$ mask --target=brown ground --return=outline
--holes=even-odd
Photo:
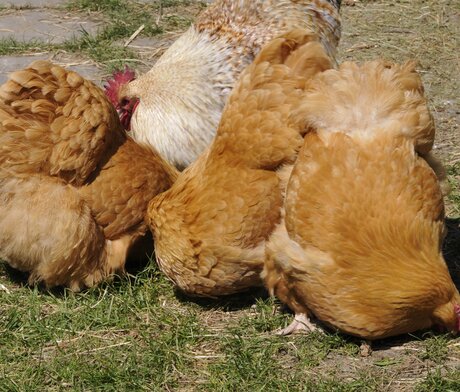
[[[459,88],[458,74],[460,62],[460,2],[454,1],[356,1],[354,6],[343,6],[343,33],[341,45],[341,60],[366,60],[381,57],[397,61],[403,61],[407,59],[416,59],[419,64],[419,71],[422,75],[437,123],[437,136],[435,150],[448,164],[460,160],[460,134],[459,127],[460,111],[458,94]]]

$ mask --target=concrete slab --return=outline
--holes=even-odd
[[[32,62],[36,60],[47,60],[52,56],[49,54],[41,54],[39,55],[15,56],[4,56],[0,57],[0,84],[3,84],[8,78],[8,74],[16,70],[24,68],[28,66]]]
[[[10,7],[19,8],[27,7],[34,8],[40,8],[44,7],[51,8],[55,8],[66,4],[69,0],[0,0],[0,6],[3,7],[12,8]]]
[[[82,35],[83,30],[91,34],[96,34],[98,29],[102,24],[102,22],[95,22],[69,13],[52,10],[21,10],[14,13],[8,13],[0,16],[0,39],[11,37],[19,41],[24,41],[35,40],[50,43],[60,43],[68,39]]]
[[[54,63],[70,69],[78,73],[85,78],[91,80],[98,85],[102,85],[102,72],[90,61],[77,60],[66,55],[53,55],[51,52],[46,54],[19,56],[6,56],[0,57],[0,84],[4,83],[7,79],[9,73],[26,67],[35,60],[49,60]]]
[[[151,48],[155,48],[158,47],[161,42],[160,39],[156,38],[144,37],[139,37],[135,39],[129,44],[129,47]]]

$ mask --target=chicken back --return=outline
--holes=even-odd
[[[282,182],[286,175],[283,166],[293,163],[302,144],[302,137],[305,127],[301,119],[290,115],[302,97],[304,88],[312,76],[331,67],[331,62],[315,34],[299,30],[294,30],[267,45],[243,74],[231,96],[225,110],[214,142],[193,164],[180,174],[173,187],[150,202],[148,213],[149,223],[155,239],[155,253],[160,267],[177,286],[189,295],[216,296],[235,293],[261,284],[260,273],[263,265],[265,241],[281,218],[281,207],[283,203]]]
[[[431,166],[433,158],[429,155],[434,136],[434,125],[423,94],[423,87],[412,63],[400,65],[374,61],[360,65],[344,63],[340,69],[327,71],[316,78],[297,112],[298,116],[305,116],[310,129],[295,165],[286,190],[285,219],[277,228],[269,241],[263,275],[266,287],[296,312],[296,321],[280,333],[290,333],[297,329],[315,329],[308,317],[313,315],[328,326],[365,339],[378,339],[436,326],[458,332],[460,295],[451,278],[441,252],[444,229],[444,207],[440,182]]]
[[[13,73],[8,81],[0,87],[0,201],[0,257],[16,268],[30,273],[30,283],[42,282],[47,286],[64,285],[76,290],[86,286],[91,286],[112,275],[123,271],[127,253],[132,245],[146,233],[147,227],[144,218],[148,203],[155,195],[169,188],[176,176],[176,171],[165,162],[151,148],[139,145],[125,135],[116,112],[100,88],[77,74],[46,61],[37,61],[25,69]]]

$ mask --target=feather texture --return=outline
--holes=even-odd
[[[243,69],[252,62],[262,46],[277,36],[295,28],[307,29],[317,34],[330,57],[334,58],[340,35],[340,20],[338,6],[323,0],[215,0],[198,18],[195,24],[186,32],[167,50],[150,71],[121,88],[119,94],[120,101],[139,99],[139,103],[132,117],[131,124],[132,135],[137,140],[152,145],[170,162],[180,168],[188,166],[212,142],[225,104],[230,92]]]
[[[45,61],[37,61],[24,70],[13,73],[7,83],[0,87],[0,201],[0,258],[21,270],[30,272],[30,283],[42,282],[47,286],[65,285],[77,290],[85,286],[91,286],[116,273],[123,272],[127,251],[148,231],[144,218],[148,202],[156,195],[169,187],[178,174],[150,148],[136,144],[123,130],[113,107],[100,89],[77,74]]]
[[[360,65],[345,63],[337,70],[326,71],[315,78],[295,116],[305,118],[311,132],[306,137],[291,175],[286,192],[285,221],[280,224],[269,241],[263,275],[267,287],[298,314],[312,314],[331,327],[367,339],[376,339],[415,331],[437,325],[456,332],[458,323],[454,308],[460,299],[441,253],[441,246],[444,234],[444,208],[441,187],[436,174],[425,157],[430,151],[434,136],[434,125],[424,96],[421,81],[412,64],[398,65],[377,61]]]
[[[293,163],[302,142],[304,123],[291,117],[292,109],[299,103],[308,80],[316,73],[331,67],[331,62],[314,34],[298,29],[272,41],[262,50],[252,65],[245,70],[226,107],[214,142],[193,164],[180,174],[172,188],[155,198],[149,206],[148,215],[149,223],[155,238],[155,253],[160,267],[179,288],[191,295],[214,296],[235,293],[261,284],[259,275],[264,260],[264,243],[281,217],[281,208],[283,201],[282,186],[285,175],[282,167]],[[293,61],[293,68],[288,65],[295,59],[303,58],[308,67]]]

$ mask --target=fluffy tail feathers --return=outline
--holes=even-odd
[[[115,110],[100,88],[76,73],[47,61],[35,61],[26,68],[12,73],[8,81],[0,87],[0,144],[2,148],[0,163],[3,168],[8,167],[17,173],[41,173],[59,177],[70,183],[79,185],[83,183],[94,170],[104,154],[124,136]]]
[[[361,65],[351,62],[344,62],[338,70],[332,69],[317,75],[306,90],[305,97],[293,115],[305,122],[306,128],[322,134],[341,132],[362,140],[372,140],[381,136],[390,134],[396,137],[402,136],[412,141],[416,152],[426,160],[438,176],[444,194],[450,192],[443,166],[430,152],[434,143],[435,125],[426,100],[422,81],[416,70],[416,64],[413,60],[402,64],[389,63],[383,60],[376,60]]]
[[[417,152],[423,154],[429,152],[433,145],[435,129],[433,118],[428,108],[421,79],[415,69],[415,62],[409,61],[402,65],[390,63],[380,60],[360,64],[350,62],[343,63],[338,70],[329,70],[321,74],[311,83],[311,87],[307,90],[305,98],[298,110],[298,115],[303,115],[307,123],[312,129],[328,132],[342,132],[370,138],[382,132],[392,132],[403,135],[413,140]]]

